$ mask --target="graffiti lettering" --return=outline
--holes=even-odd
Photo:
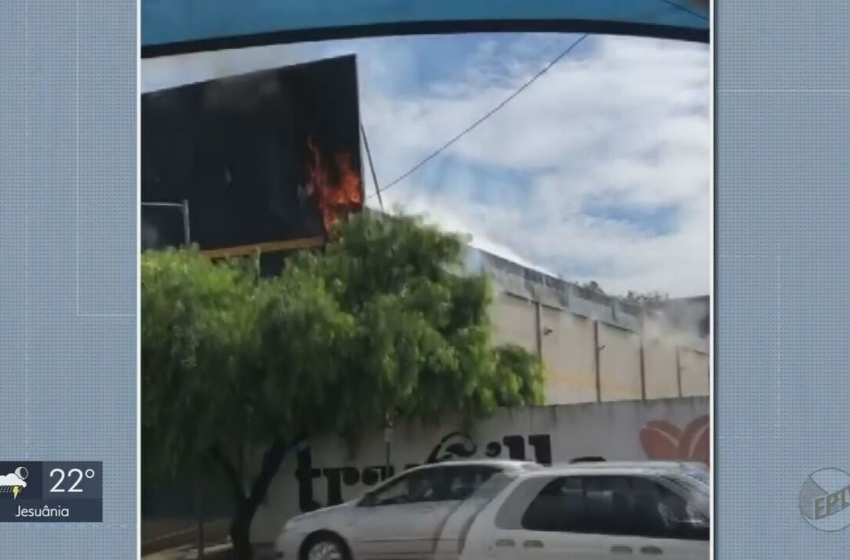
[[[534,452],[535,461],[540,464],[545,465],[552,465],[552,458],[551,439],[548,434],[529,435],[529,445],[533,448]]]
[[[649,422],[639,430],[639,439],[646,455],[649,459],[664,460],[701,461],[709,464],[710,458],[710,417],[706,415],[694,419],[683,428],[676,425],[666,420],[654,420]]]
[[[310,446],[299,450],[295,475],[298,483],[299,507],[301,512],[310,512],[323,506],[315,499],[314,483],[324,484],[328,507],[344,502],[345,489],[360,485],[371,487],[396,475],[397,469],[392,465],[358,467],[349,464],[337,467],[314,468]],[[506,435],[499,441],[488,442],[484,447],[484,456],[491,458],[506,458],[514,460],[527,460],[529,448],[534,461],[544,465],[551,465],[552,461],[551,439],[549,434],[535,434],[527,437],[520,435]],[[477,455],[478,447],[469,435],[459,432],[452,432],[441,439],[425,460],[425,465],[458,459],[467,459]],[[420,465],[416,463],[405,464],[398,472],[402,472]]]

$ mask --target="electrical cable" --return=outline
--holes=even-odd
[[[467,134],[476,128],[504,107],[544,75],[561,60],[568,55],[581,43],[588,38],[589,34],[583,34],[550,62],[500,103],[477,120],[445,143],[414,166],[381,189],[376,189],[376,194],[385,192],[398,184],[417,171]],[[371,198],[376,195],[370,195],[367,199]]]
[[[375,182],[376,193],[365,198],[368,200],[377,195],[380,201],[380,195],[401,182],[435,158],[467,134],[479,126],[493,115],[504,107],[546,73],[562,59],[572,52],[581,42],[588,38],[589,34],[583,34],[542,69],[500,103],[466,128],[456,135],[404,173],[382,188],[378,188]],[[707,17],[671,0],[659,0],[659,1],[703,20],[707,20]]]
[[[707,22],[709,18],[704,15],[697,12],[672,0],[659,0],[659,1],[679,10],[689,14],[700,19]]]

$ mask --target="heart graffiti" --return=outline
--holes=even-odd
[[[656,420],[648,422],[640,431],[640,441],[647,458],[661,460],[699,461],[709,463],[710,459],[710,418],[706,415],[694,419],[683,429],[666,420]]]

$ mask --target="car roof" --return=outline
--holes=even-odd
[[[491,467],[519,474],[524,477],[539,476],[589,474],[601,472],[636,473],[656,473],[663,471],[674,473],[690,468],[708,468],[705,464],[697,462],[648,460],[640,461],[599,461],[579,462],[564,464],[557,464],[547,467],[534,462],[503,459],[453,459],[439,462],[423,464],[405,471],[409,472],[447,466],[464,467]]]
[[[506,470],[526,469],[529,467],[537,467],[542,469],[543,467],[535,463],[528,461],[524,461],[500,459],[466,459],[462,460],[449,460],[440,462],[424,464],[405,471],[409,472],[417,470],[422,470],[431,468],[451,466],[482,467],[488,466]]]
[[[643,461],[578,461],[570,463],[560,464],[553,465],[554,467],[569,466],[586,466],[591,465],[595,468],[621,468],[632,467],[646,469],[672,469],[695,468],[707,469],[707,464],[695,461],[673,461],[651,460],[645,460]]]
[[[582,462],[570,464],[555,465],[542,471],[533,471],[524,473],[522,477],[580,475],[581,474],[594,474],[602,472],[611,473],[630,474],[649,473],[658,474],[660,470],[672,473],[681,473],[688,464],[683,462],[665,461],[607,461],[603,462]]]

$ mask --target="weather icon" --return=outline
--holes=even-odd
[[[20,466],[12,473],[4,475],[0,475],[0,493],[12,493],[15,500],[26,485],[26,479],[28,476],[28,471],[25,467]]]

